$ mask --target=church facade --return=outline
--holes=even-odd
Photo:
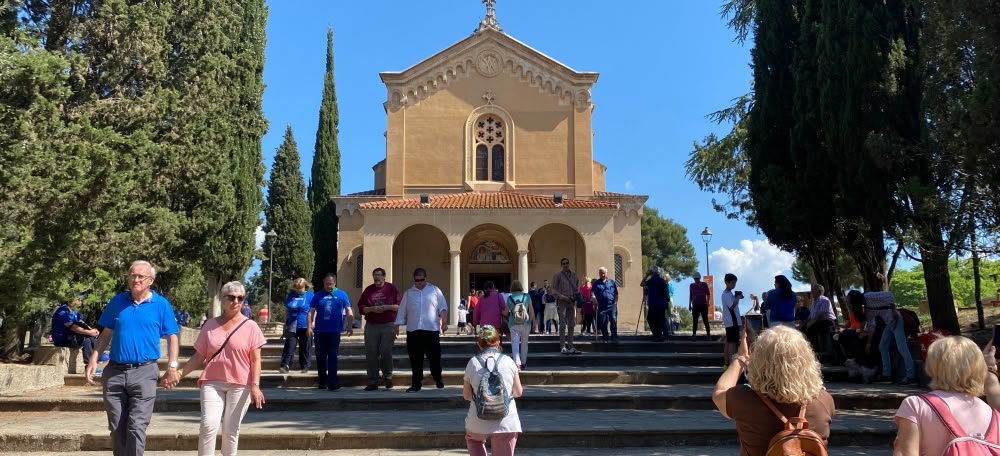
[[[596,278],[602,265],[620,287],[619,328],[635,326],[641,304],[642,261],[640,220],[646,196],[606,192],[605,166],[593,159],[591,90],[599,74],[575,71],[502,32],[494,17],[490,1],[487,14],[475,33],[403,71],[381,73],[386,89],[385,110],[387,119],[385,159],[374,165],[373,190],[333,198],[339,217],[338,284],[356,303],[366,285],[372,284],[372,270],[379,266],[387,271],[387,279],[403,290],[411,286],[413,269],[425,267],[428,281],[442,289],[450,305],[449,325],[455,325],[459,300],[490,280],[505,292],[513,280],[540,285],[560,270],[560,258],[568,258],[578,276]]]

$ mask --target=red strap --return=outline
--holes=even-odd
[[[955,438],[968,437],[968,433],[964,430],[954,417],[944,400],[935,394],[928,393],[917,396],[927,403]],[[991,407],[991,420],[986,433],[984,440],[991,443],[1000,443],[1000,434],[997,429],[998,423],[998,412]]]

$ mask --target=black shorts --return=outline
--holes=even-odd
[[[739,343],[740,339],[740,333],[741,327],[737,325],[733,325],[725,328],[726,334],[726,342],[731,343]]]

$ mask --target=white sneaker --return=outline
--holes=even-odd
[[[568,354],[570,353],[568,349],[564,346],[561,350],[561,354]]]

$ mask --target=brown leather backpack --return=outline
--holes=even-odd
[[[784,429],[773,437],[770,441],[765,456],[828,456],[828,452],[821,436],[814,431],[808,428],[808,422],[805,417],[808,401],[802,404],[798,417],[787,418],[778,410],[772,401],[759,392],[755,391],[766,406],[782,421]]]

